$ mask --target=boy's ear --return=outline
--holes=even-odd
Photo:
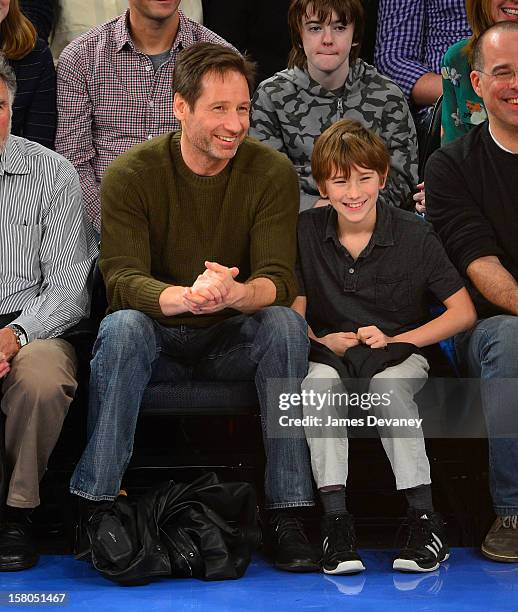
[[[327,194],[325,190],[325,185],[323,185],[317,184],[317,187],[320,194],[323,199],[327,199]]]
[[[384,174],[379,176],[380,185],[380,189],[382,189],[385,187],[389,170],[388,167]]]

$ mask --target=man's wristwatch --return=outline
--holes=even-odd
[[[14,332],[19,348],[21,348],[27,344],[28,340],[27,335],[25,331],[22,327],[15,324],[9,324],[6,327],[10,328]]]

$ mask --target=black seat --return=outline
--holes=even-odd
[[[434,151],[440,147],[441,143],[441,124],[442,102],[442,96],[440,96],[433,108],[431,121],[424,141],[419,151],[419,164],[418,173],[420,182],[424,180],[424,172],[427,160]]]
[[[232,416],[236,415],[253,414],[258,412],[258,401],[254,382],[187,381],[174,384],[163,382],[152,383],[146,388],[141,405],[141,414],[151,415],[194,416],[207,414]]]

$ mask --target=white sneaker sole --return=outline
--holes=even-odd
[[[433,566],[429,568],[424,568],[418,565],[415,561],[404,559],[395,559],[393,563],[393,569],[404,572],[430,572],[434,571],[439,568],[439,563],[445,561],[450,557],[448,552],[444,557]]]
[[[336,569],[330,570],[323,568],[323,572],[327,574],[334,575],[339,575],[357,573],[365,571],[365,567],[362,562],[358,560],[352,561],[346,561],[339,563]]]

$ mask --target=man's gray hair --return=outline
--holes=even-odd
[[[7,88],[9,97],[10,104],[11,108],[12,106],[16,92],[16,77],[14,72],[7,59],[6,58],[4,53],[0,52],[0,78],[5,84]]]

